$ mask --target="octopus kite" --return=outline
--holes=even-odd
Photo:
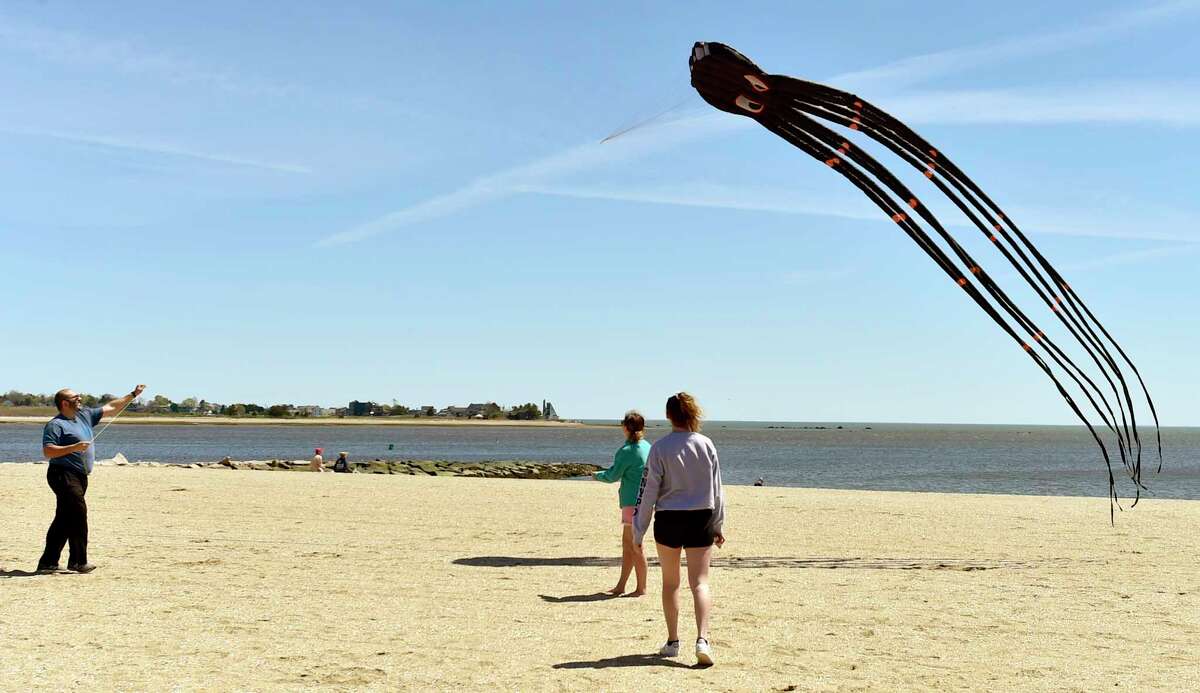
[[[1085,408],[1094,413],[1115,438],[1120,461],[1136,488],[1135,506],[1142,489],[1142,447],[1126,369],[1135,377],[1154,420],[1159,471],[1162,465],[1161,433],[1157,413],[1142,377],[1130,358],[1067,282],[1009,217],[943,153],[899,120],[857,96],[824,85],[786,76],[767,74],[733,48],[719,43],[697,42],[690,57],[691,83],[703,99],[719,110],[748,117],[844,177],[868,197],[943,270],[950,280],[983,310],[1047,376],[1099,446],[1108,470],[1110,504],[1119,507],[1112,457],[1100,433],[1084,413]],[[1004,291],[987,271],[957,242],[914,192],[877,160],[816,119],[842,126],[871,138],[916,169],[969,219],[1021,276],[1091,360],[1102,377],[1098,380],[1076,364]],[[946,246],[936,243],[919,222],[926,224]]]

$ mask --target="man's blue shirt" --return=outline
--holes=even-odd
[[[74,419],[68,419],[60,413],[45,425],[43,433],[43,445],[67,446],[93,439],[93,428],[103,417],[103,409],[98,407],[92,408],[80,407]],[[95,449],[93,445],[84,452],[76,452],[50,459],[49,464],[68,468],[83,474],[90,474],[95,462]]]

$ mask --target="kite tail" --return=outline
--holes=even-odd
[[[1029,354],[1035,363],[1052,382],[1068,405],[1088,430],[1099,447],[1108,470],[1110,501],[1115,508],[1120,508],[1112,466],[1112,461],[1102,438],[1049,366],[1031,346],[1025,341],[966,277],[935,241],[928,236],[903,210],[899,203],[885,192],[861,170],[851,163],[840,162],[830,166],[857,187],[897,223],[900,227],[951,279],[955,281],[992,320]],[[814,158],[828,164],[837,152],[789,121],[769,118],[762,121],[765,127]],[[1116,516],[1110,507],[1110,520]]]
[[[1022,347],[1051,381],[1099,446],[1108,471],[1111,520],[1119,506],[1113,466],[1105,441],[1035,345],[1079,388],[1095,413],[1115,437],[1121,461],[1140,499],[1142,447],[1134,401],[1123,370],[1105,343],[1111,344],[1137,377],[1156,424],[1160,470],[1162,463],[1161,426],[1144,380],[1126,353],[1045,257],[989,197],[952,162],[900,121],[853,95],[826,86],[784,76],[766,74],[743,55],[723,44],[701,42],[694,44],[690,61],[692,83],[702,98],[717,109],[756,120],[767,129],[838,172],[883,210],[1000,328]],[[1030,319],[906,186],[882,164],[809,116],[825,120],[865,133],[921,172],[988,238],[1098,367],[1116,402],[1116,411],[1100,386]],[[923,219],[965,268],[959,267],[938,243],[923,230],[914,217]]]
[[[847,115],[845,101],[859,105],[862,114],[848,115],[848,126],[855,130],[862,126],[854,120],[854,115],[859,115],[858,122],[881,122],[917,160],[896,152],[924,173],[958,205],[957,200],[938,183],[944,177],[976,207],[991,225],[992,230],[1001,235],[1013,248],[1053,297],[1050,307],[1071,330],[1068,320],[1090,337],[1086,342],[1076,335],[1085,348],[1089,343],[1095,346],[1119,379],[1129,411],[1132,439],[1135,444],[1139,471],[1141,444],[1136,423],[1136,411],[1122,371],[1091,325],[1095,325],[1135,374],[1155,421],[1157,450],[1160,470],[1162,461],[1161,428],[1152,398],[1138,369],[1117,342],[1038,249],[1007,215],[972,181],[956,165],[900,121],[857,97],[828,87],[783,77],[787,81],[810,85],[822,96],[836,95],[842,103],[826,105],[842,108],[842,115]],[[871,136],[895,151],[894,143],[886,140],[887,134],[862,128]],[[1037,267],[1022,251],[1023,245],[1049,276],[1049,282],[1037,272]],[[962,209],[983,232],[988,232],[967,210]],[[1008,227],[1021,243],[1017,245],[1004,227]],[[1021,267],[1005,252],[1006,258],[1021,272]],[[943,171],[943,175],[934,176],[936,171]],[[989,209],[998,219],[992,219]],[[1003,228],[997,221],[1005,222]],[[1004,246],[997,245],[1004,253]],[[1057,294],[1061,288],[1063,296]]]
[[[1116,398],[1124,436],[1118,435],[1122,452],[1137,457],[1132,466],[1125,464],[1132,480],[1140,487],[1141,443],[1136,422],[1136,411],[1123,372],[1085,319],[1075,311],[1074,302],[1064,302],[1049,285],[1050,281],[1062,286],[1061,277],[1025,236],[1020,237],[1052,275],[1050,280],[1046,279],[1001,226],[988,213],[969,191],[963,189],[962,179],[976,191],[977,187],[948,160],[923,140],[916,144],[899,139],[894,131],[901,129],[911,133],[903,124],[854,96],[821,85],[785,77],[772,76],[773,83],[780,92],[794,98],[797,109],[862,131],[923,172],[997,247],[1009,262],[1052,310],[1100,370]],[[992,223],[990,231],[960,199],[942,183],[944,177]],[[1137,375],[1155,420],[1160,442],[1161,435],[1156,412],[1142,378],[1122,350],[1123,357]],[[1009,243],[1041,284],[1041,289],[998,239],[997,234]],[[1091,319],[1120,352],[1119,346],[1089,311]],[[996,214],[1019,233],[1014,223],[996,208]],[[1120,393],[1109,374],[1110,369],[1120,383]],[[830,93],[839,96],[837,102],[830,101]],[[1042,289],[1055,296],[1052,301]],[[1060,305],[1067,305],[1069,311],[1062,311]],[[1107,363],[1108,369],[1100,361],[1101,357]],[[1161,469],[1161,441],[1159,452]]]
[[[802,115],[797,115],[794,120],[783,118],[789,126],[801,129],[831,148],[838,147],[824,163],[831,166],[838,166],[844,157],[856,162],[888,187],[891,191],[907,201],[907,205],[929,223],[988,292],[1031,337],[1035,341],[1044,345],[1057,365],[1065,371],[1084,392],[1094,409],[1121,444],[1122,462],[1128,468],[1122,433],[1116,426],[1116,416],[1098,385],[1028,318],[979,265],[941,225],[925,205],[921,204],[911,192],[874,158],[843,140],[830,130]],[[1082,379],[1100,399],[1099,404],[1084,385]]]

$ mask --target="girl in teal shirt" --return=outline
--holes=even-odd
[[[613,464],[609,469],[596,472],[593,478],[608,483],[620,482],[619,495],[621,522],[623,528],[622,551],[622,566],[619,583],[607,593],[619,595],[625,592],[627,581],[631,573],[636,571],[636,589],[627,596],[633,597],[642,596],[646,593],[647,562],[643,551],[633,541],[633,518],[645,465],[651,446],[644,438],[644,418],[638,411],[632,410],[623,417],[622,425],[627,441],[615,454]]]

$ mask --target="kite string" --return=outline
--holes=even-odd
[[[101,429],[93,434],[92,439],[92,443],[94,444],[97,438],[106,431],[109,426],[126,411],[129,405],[133,401],[132,399],[124,405],[119,412],[112,417]]]
[[[606,143],[647,126],[665,116],[678,110],[689,103],[692,99],[691,95],[689,94],[671,106],[649,117],[636,122],[631,125],[620,127],[615,131],[600,140],[600,144]]]

